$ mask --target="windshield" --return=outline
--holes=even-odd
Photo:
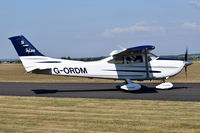
[[[148,59],[149,61],[154,60],[158,58],[158,56],[154,55],[156,54],[150,53],[148,55]]]

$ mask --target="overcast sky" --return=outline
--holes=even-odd
[[[153,52],[158,55],[180,54],[184,53],[187,46],[189,49],[189,53],[200,53],[200,0],[0,0],[0,59],[10,58],[14,59],[18,58],[16,52],[11,43],[7,38],[13,36],[22,34],[44,54],[53,57],[69,56],[74,57],[87,57],[104,56],[109,54],[113,50],[147,44],[155,45],[157,47]]]

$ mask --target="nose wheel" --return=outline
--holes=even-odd
[[[156,89],[163,89],[163,90],[167,89],[171,89],[173,86],[174,85],[170,82],[165,82],[165,79],[164,79],[160,82],[162,83],[158,85],[157,84]]]

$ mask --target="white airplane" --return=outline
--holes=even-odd
[[[192,62],[187,61],[187,50],[185,56],[185,60],[181,60],[169,59],[161,58],[149,52],[155,48],[155,47],[151,45],[146,45],[128,48],[120,51],[113,51],[110,56],[106,58],[99,61],[86,62],[70,60],[58,59],[48,57],[40,53],[25,37],[21,35],[22,36],[15,36],[9,38],[13,44],[26,71],[39,74],[46,74],[64,76],[75,76],[80,77],[95,78],[116,79],[125,80],[125,83],[116,86],[124,90],[132,91],[141,89],[141,85],[137,83],[132,82],[131,80],[136,80],[140,81],[145,80],[162,80],[161,84],[156,86],[157,89],[169,89],[173,87],[173,84],[169,82],[165,82],[165,78],[166,79],[175,75],[179,73],[185,66],[185,70],[187,70],[187,66],[192,64]]]

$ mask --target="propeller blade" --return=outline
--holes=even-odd
[[[188,48],[186,48],[185,57],[185,61],[188,61]]]
[[[187,80],[187,75],[188,77],[187,72],[187,66],[185,66],[185,76]]]
[[[187,62],[188,60],[188,48],[186,48],[185,57],[184,61]],[[187,80],[187,65],[185,65],[185,74]]]

